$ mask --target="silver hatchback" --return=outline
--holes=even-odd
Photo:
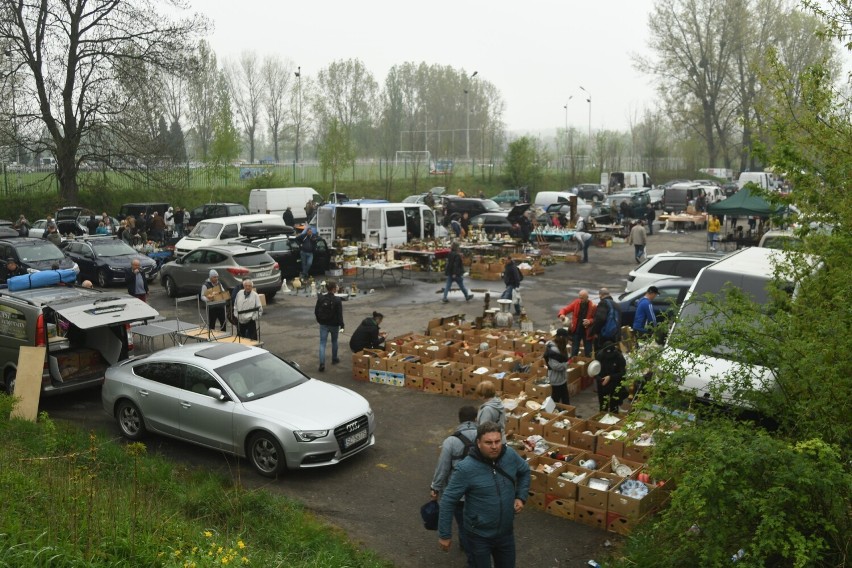
[[[105,411],[116,418],[122,434],[132,440],[139,440],[148,432],[165,435],[246,458],[261,475],[275,477],[289,469],[309,468],[335,464],[374,445],[374,416],[368,401],[353,391],[308,377],[294,364],[286,362],[263,349],[232,343],[201,343],[170,348],[108,368],[102,392],[102,403]]]
[[[282,283],[279,264],[264,250],[255,246],[237,243],[197,248],[178,259],[164,265],[161,269],[161,282],[170,297],[176,297],[182,293],[198,294],[203,284],[208,278],[210,270],[214,269],[218,272],[220,281],[228,289],[241,285],[244,278],[252,279],[255,290],[266,295],[267,300],[272,299],[279,290]]]

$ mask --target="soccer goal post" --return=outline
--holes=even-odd
[[[426,164],[430,163],[430,158],[431,156],[429,151],[395,151],[395,165],[397,166],[409,163],[418,165],[426,163]]]

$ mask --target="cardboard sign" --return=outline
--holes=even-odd
[[[35,421],[37,417],[46,351],[45,347],[33,347],[25,346],[20,348],[17,370],[14,395],[19,399],[16,403],[11,413],[11,418],[21,418],[26,420]]]

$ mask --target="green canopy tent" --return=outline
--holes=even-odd
[[[708,206],[707,210],[709,214],[719,217],[727,216],[730,217],[745,217],[749,216],[764,217],[769,217],[781,212],[783,208],[774,206],[761,196],[752,194],[748,188],[743,188],[730,197],[712,204]]]

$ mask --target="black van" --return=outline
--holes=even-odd
[[[666,213],[677,213],[686,211],[688,206],[694,203],[696,198],[704,193],[703,189],[699,184],[691,183],[678,183],[666,188],[663,197],[663,208]]]

